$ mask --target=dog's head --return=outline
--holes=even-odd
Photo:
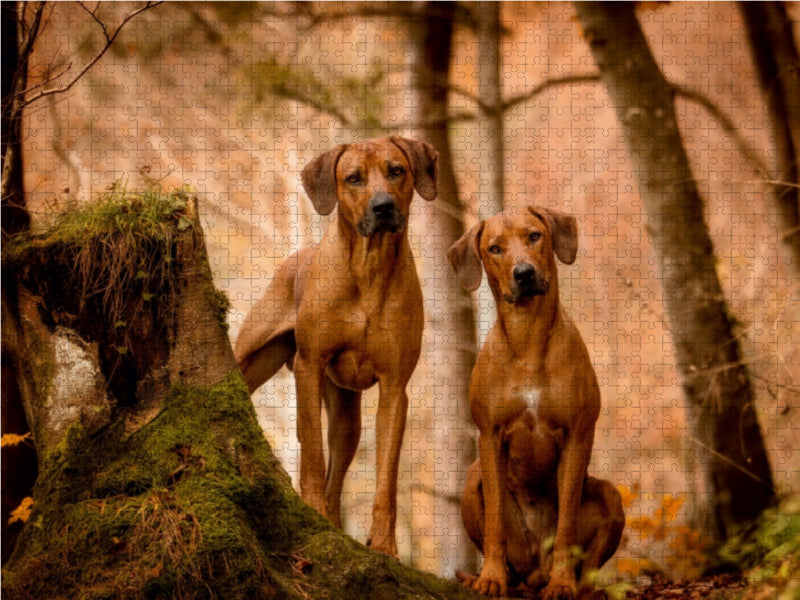
[[[302,176],[303,185],[318,213],[327,216],[339,202],[339,216],[351,224],[364,237],[383,232],[403,232],[408,221],[414,188],[425,200],[432,200],[437,196],[438,152],[428,143],[393,136],[388,138],[373,139],[336,147],[316,158],[303,169]]]
[[[463,286],[471,292],[479,287],[483,265],[495,298],[517,304],[539,295],[546,295],[550,288],[550,283],[556,275],[555,256],[567,264],[572,264],[576,259],[578,230],[576,219],[572,216],[541,207],[531,206],[519,211],[504,211],[476,225],[466,232],[448,251],[448,259]]]

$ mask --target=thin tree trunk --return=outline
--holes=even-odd
[[[480,154],[478,176],[478,217],[483,220],[503,210],[505,195],[505,171],[504,118],[501,69],[502,63],[501,43],[502,37],[502,2],[476,2],[478,54],[477,58],[480,108],[477,130],[479,137],[478,149]],[[478,344],[482,342],[497,317],[495,302],[487,281],[484,277],[477,291],[477,303],[481,317],[478,329]]]
[[[743,16],[757,75],[766,103],[770,117],[771,137],[774,141],[776,153],[773,185],[778,211],[778,227],[782,246],[794,273],[800,273],[800,176],[800,59],[792,32],[792,24],[781,1],[740,2],[739,6]]]
[[[477,34],[479,53],[478,59],[479,77],[479,97],[483,104],[478,125],[480,135],[479,208],[479,215],[482,220],[502,211],[504,199],[504,137],[503,105],[501,79],[501,46],[502,30],[501,18],[502,2],[482,2],[477,4],[478,20],[478,30]]]
[[[20,17],[25,5],[17,2],[2,2],[2,54],[3,58],[2,81],[2,175],[0,186],[0,194],[2,205],[2,238],[6,237],[27,229],[30,225],[30,216],[26,208],[23,185],[22,138],[22,116],[24,97],[22,92],[26,89],[29,52],[25,48],[30,41],[31,36],[35,37],[39,20],[35,21],[36,31],[21,32]]]
[[[576,2],[577,13],[620,122],[639,184],[640,194],[648,216],[647,227],[652,237],[659,263],[669,327],[676,350],[676,358],[688,404],[691,443],[697,445],[700,468],[708,487],[706,497],[696,499],[706,515],[700,524],[717,540],[725,540],[738,526],[751,520],[775,501],[772,477],[757,417],[750,377],[741,355],[715,269],[713,250],[704,216],[703,207],[677,125],[671,89],[655,61],[635,15],[633,3]]]
[[[474,444],[467,432],[470,428],[468,384],[475,357],[475,322],[471,297],[456,284],[446,260],[446,251],[462,235],[464,226],[447,127],[448,89],[456,3],[424,2],[418,5],[419,18],[410,23],[414,55],[415,122],[422,124],[420,136],[439,150],[439,194],[435,203],[423,205],[423,274],[421,278],[426,305],[425,337],[428,355],[423,348],[422,363],[427,363],[429,371],[436,374],[426,386],[427,395],[434,401],[429,410],[429,431],[433,431],[433,455],[427,462],[435,465],[431,482],[438,491],[433,500],[434,529],[431,533],[441,559],[438,571],[451,576],[455,569],[467,566],[475,553],[463,531],[459,506],[445,498],[461,491],[467,466],[474,458]]]

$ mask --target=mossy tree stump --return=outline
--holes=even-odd
[[[195,199],[186,194],[132,193],[116,187],[101,202],[64,216],[44,232],[19,235],[3,247],[3,387],[14,390],[13,401],[23,408],[37,450],[39,474],[32,493],[33,509],[2,572],[3,598],[349,598],[450,598],[474,596],[453,583],[414,571],[351,540],[299,499],[259,428],[249,395],[233,359],[225,327],[226,299],[213,286]]]

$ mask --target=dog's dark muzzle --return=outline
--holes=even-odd
[[[384,192],[378,192],[370,200],[366,211],[363,217],[357,225],[357,230],[361,235],[366,237],[377,233],[386,231],[394,233],[402,231],[405,225],[405,219],[399,209],[393,196]]]
[[[516,302],[522,298],[530,298],[539,295],[545,295],[549,289],[549,281],[533,266],[527,263],[515,266],[512,273],[513,279],[511,287],[511,294],[505,298],[510,302]]]

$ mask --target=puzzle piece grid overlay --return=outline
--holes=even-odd
[[[369,118],[398,134],[415,137],[414,60],[407,27],[389,16],[353,16],[351,5],[332,5],[333,18],[311,24],[307,16],[287,17],[284,5],[265,4],[252,11],[166,3],[131,25],[114,51],[65,96],[27,114],[26,183],[37,218],[94,196],[114,180],[129,179],[131,186],[154,182],[167,189],[187,184],[198,192],[212,267],[217,283],[232,299],[231,338],[281,262],[294,250],[320,238],[333,218],[316,215],[298,177],[304,165],[333,145],[385,134],[386,128],[364,126]],[[688,436],[683,396],[663,305],[658,270],[633,167],[607,94],[597,81],[550,87],[504,115],[505,206],[519,207],[531,202],[575,213],[581,230],[577,263],[559,267],[562,302],[582,332],[601,386],[603,407],[597,426],[590,473],[622,485],[632,496],[628,519],[654,515],[668,497],[704,492],[691,471],[696,442]],[[751,370],[761,423],[778,489],[787,493],[800,485],[796,457],[800,434],[792,419],[798,400],[793,384],[800,380],[797,286],[778,241],[777,216],[766,186],[715,120],[699,105],[679,98],[675,106],[701,194],[729,310],[742,323],[740,341]],[[443,374],[466,356],[455,332],[432,327],[458,287],[440,252],[435,225],[443,201],[430,204],[416,197],[408,231],[425,295],[426,325],[420,362],[408,387],[410,404],[400,468],[398,538],[402,560],[446,576],[477,561],[461,524],[456,501],[467,465],[474,459],[476,434],[467,407],[456,403],[468,381],[449,381]],[[764,161],[773,159],[764,107],[734,4],[691,4],[640,11],[639,17],[653,51],[668,79],[707,94],[725,112]],[[502,92],[506,98],[522,95],[543,82],[568,75],[595,73],[594,63],[568,3],[503,5]],[[497,168],[488,145],[494,131],[476,108],[482,52],[473,30],[455,27],[450,83],[467,92],[450,91],[450,113],[473,115],[450,124],[449,138],[465,228],[491,211],[488,169]],[[284,369],[253,396],[260,423],[283,465],[296,483],[299,465],[293,376]],[[363,543],[368,530],[374,486],[376,392],[365,393],[361,444],[344,486],[345,530]],[[57,6],[38,55],[39,64],[92,38],[84,13],[73,2]],[[630,535],[618,558],[646,557],[663,565],[670,551],[664,543]],[[485,287],[472,299],[478,340],[482,340],[495,316]],[[679,508],[676,524],[688,520],[688,503]]]

